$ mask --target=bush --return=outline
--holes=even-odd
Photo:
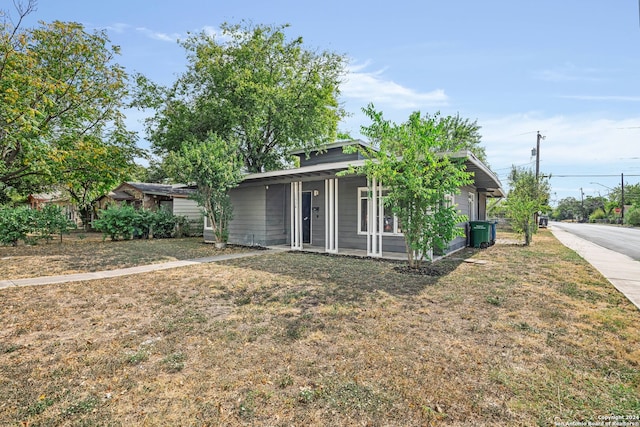
[[[3,244],[10,244],[14,246],[17,246],[18,241],[22,240],[26,242],[28,234],[34,231],[34,217],[33,210],[23,207],[24,208],[6,209],[0,210],[0,242]]]
[[[66,218],[60,207],[53,205],[47,205],[41,210],[33,210],[26,207],[0,209],[0,243],[16,246],[20,240],[29,244],[35,244],[40,239],[51,240],[53,235],[60,234],[67,232],[72,225]]]
[[[589,222],[595,222],[598,220],[602,220],[608,218],[603,210],[604,209],[598,208],[590,215],[589,216]]]
[[[127,240],[132,238],[136,233],[136,225],[138,225],[139,219],[138,212],[132,206],[126,205],[121,206],[111,206],[101,211],[99,219],[94,221],[94,228],[98,231],[102,232],[104,237],[109,236],[114,241],[122,239]]]
[[[102,232],[105,237],[108,236],[113,240],[137,238],[149,238],[150,235],[156,238],[170,238],[175,236],[177,226],[183,227],[185,222],[187,222],[185,217],[178,217],[163,209],[156,211],[151,211],[143,209],[137,210],[128,204],[124,206],[112,206],[102,211],[98,220],[94,221],[94,226],[96,230]]]
[[[161,209],[152,213],[150,219],[150,225],[154,238],[169,238],[174,236],[178,222],[178,218],[165,209]]]
[[[636,226],[640,226],[640,206],[634,205],[629,211],[625,213],[625,223],[629,225]]]
[[[35,232],[38,234],[38,238],[50,241],[54,235],[61,235],[68,232],[74,225],[71,221],[67,219],[63,211],[59,206],[53,205],[45,205],[43,209],[35,212],[36,228]]]

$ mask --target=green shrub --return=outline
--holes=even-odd
[[[154,213],[148,210],[144,209],[135,210],[136,214],[133,220],[133,225],[134,229],[133,233],[133,237],[139,239],[148,239],[149,237],[150,231],[154,221]]]
[[[114,241],[122,239],[127,240],[132,238],[136,233],[136,227],[139,223],[138,218],[138,213],[131,205],[125,205],[121,206],[110,206],[100,212],[99,218],[93,222],[94,228],[98,231],[102,232],[105,237],[108,236]]]
[[[175,235],[176,226],[178,222],[178,218],[165,209],[160,209],[152,214],[150,218],[151,222],[151,229],[152,229],[154,238],[169,238]]]
[[[636,226],[640,226],[640,206],[635,205],[627,212],[625,212],[625,223],[629,225]]]
[[[60,207],[53,205],[47,205],[41,210],[33,210],[26,207],[0,209],[0,243],[16,246],[20,240],[28,244],[36,244],[38,240],[42,239],[51,240],[53,235],[60,234],[67,232],[72,225],[66,218]]]
[[[43,209],[35,212],[36,229],[35,231],[40,239],[44,239],[48,241],[52,239],[54,235],[61,235],[68,232],[74,225],[71,221],[67,219],[61,207],[54,205],[45,205]]]
[[[178,217],[163,209],[156,211],[151,211],[144,209],[136,210],[131,205],[120,206],[112,206],[102,211],[98,220],[94,221],[94,226],[96,230],[102,232],[105,237],[108,236],[113,240],[137,238],[147,238],[151,235],[155,238],[169,238],[175,236],[177,227],[182,230],[188,222],[185,217]]]
[[[596,222],[597,220],[601,220],[607,218],[607,217],[603,209],[599,208],[598,208],[590,215],[589,216],[589,221],[592,222]]]
[[[9,244],[15,246],[17,246],[19,240],[21,240],[26,242],[29,234],[35,230],[35,218],[34,211],[25,207],[9,209],[0,209],[0,242],[3,244]]]

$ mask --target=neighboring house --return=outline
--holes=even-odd
[[[29,207],[36,210],[40,210],[47,205],[55,205],[60,207],[64,213],[67,219],[74,223],[78,226],[82,226],[81,215],[76,206],[71,201],[69,195],[62,191],[56,191],[49,193],[30,194],[27,198]]]
[[[202,228],[202,212],[196,201],[189,198],[197,189],[192,186],[188,186],[184,184],[164,184],[152,183],[124,182],[115,189],[98,199],[96,205],[97,209],[103,209],[112,204],[126,204],[134,206],[137,209],[142,208],[154,211],[161,208],[166,210],[177,216],[184,216],[188,218],[191,225],[191,230],[197,234]]]
[[[234,211],[229,230],[229,243],[267,246],[276,245],[288,245],[296,251],[310,246],[322,248],[329,253],[338,253],[340,249],[353,249],[366,250],[369,256],[380,257],[386,252],[404,253],[406,249],[401,227],[389,208],[383,206],[384,188],[368,181],[365,176],[339,176],[335,175],[353,166],[363,165],[365,161],[359,153],[345,154],[342,149],[345,145],[361,144],[366,145],[362,140],[338,142],[328,145],[321,151],[313,151],[307,159],[303,152],[296,152],[300,159],[300,167],[246,175],[238,187],[231,190],[230,195]],[[486,219],[486,202],[489,197],[505,197],[501,185],[495,174],[469,151],[455,155],[465,158],[467,170],[474,173],[474,184],[464,187],[451,201],[457,204],[461,213],[468,216],[470,221]],[[466,246],[466,238],[460,237],[450,243],[450,251]],[[212,230],[205,219],[204,241],[214,241]],[[382,215],[369,216],[370,212],[382,212]],[[376,216],[382,226],[375,227]]]

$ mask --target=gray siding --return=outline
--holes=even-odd
[[[357,153],[351,154],[344,154],[341,147],[329,149],[325,152],[319,152],[315,151],[310,153],[308,160],[304,154],[299,155],[300,161],[300,167],[309,166],[323,163],[327,163],[340,162],[360,159],[360,157]]]
[[[195,236],[200,236],[203,229],[203,219],[202,210],[194,200],[185,198],[178,198],[174,197],[173,202],[173,214],[177,216],[184,216],[188,218],[190,229],[189,234]]]
[[[460,213],[464,215],[471,219],[471,213],[469,209],[469,203],[468,201],[469,193],[474,193],[476,201],[475,209],[477,213],[477,198],[478,196],[475,188],[471,186],[466,186],[461,188],[460,194],[455,195],[455,202],[457,205]],[[457,250],[464,247],[468,245],[468,238],[466,235],[463,237],[458,237],[452,241],[449,245],[449,251]],[[458,225],[464,228],[467,232],[468,223],[462,223]]]
[[[202,211],[195,200],[184,198],[173,198],[173,214],[178,215],[185,216],[191,220],[202,220]]]
[[[248,245],[275,245],[290,244],[290,197],[291,185],[279,183],[265,184],[247,185],[238,187],[230,192],[234,210],[234,217],[230,225],[229,243]],[[354,249],[367,250],[367,235],[358,234],[358,188],[367,186],[366,177],[345,177],[338,179],[339,202],[338,237],[338,249]],[[302,190],[311,192],[311,246],[325,247],[325,183],[323,179],[312,181],[304,181]],[[382,248],[384,252],[405,253],[405,236],[383,236]],[[479,196],[473,187],[466,187],[454,198],[462,214],[469,215],[468,195],[471,191],[475,195],[477,206]],[[454,250],[466,246],[466,238],[460,237],[451,242],[448,250]],[[211,231],[205,229],[205,237],[212,238]],[[314,189],[318,192],[318,196],[313,196]],[[481,210],[486,202],[482,200]]]
[[[230,191],[230,195],[233,208],[233,218],[229,226],[229,243],[247,245],[266,245],[265,203],[266,197],[266,189],[264,185],[258,186],[248,186],[235,188]]]
[[[265,234],[264,245],[279,245],[286,244],[290,230],[287,220],[290,208],[289,202],[290,196],[290,186],[286,184],[275,184],[270,186],[266,191]]]

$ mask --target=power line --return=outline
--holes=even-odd
[[[564,178],[571,177],[569,178],[580,177],[619,177],[622,175],[620,174],[599,174],[577,175],[556,175],[552,173],[551,178],[561,177]],[[639,177],[640,175],[628,174],[623,175],[626,177]]]

